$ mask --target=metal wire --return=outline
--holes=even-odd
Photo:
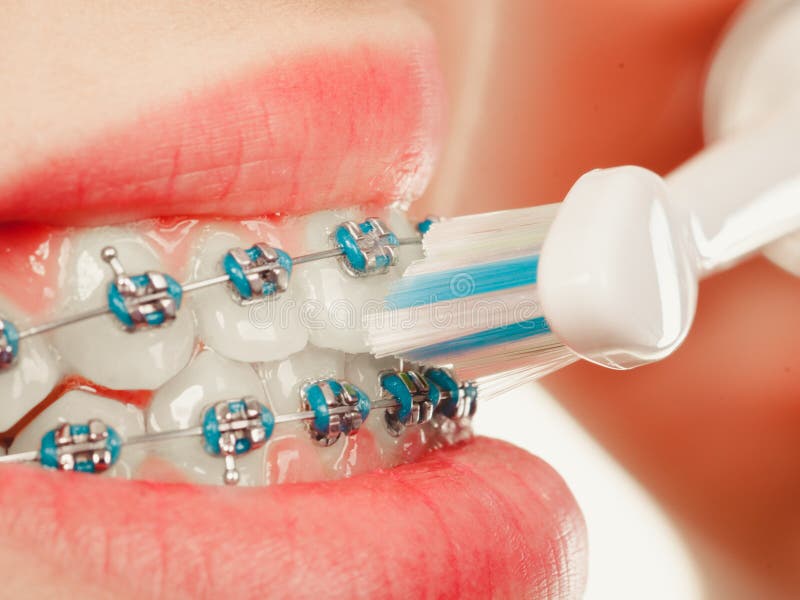
[[[203,428],[198,426],[183,429],[140,435],[129,438],[123,442],[122,447],[156,443],[185,438],[199,437],[203,436]],[[275,416],[274,420],[276,425],[288,423],[313,420],[316,415],[313,411],[309,410]],[[40,457],[38,451],[25,451],[4,456],[0,456],[0,464],[5,463],[38,462]],[[399,404],[396,400],[382,399],[375,402],[371,402],[370,411],[397,407]],[[329,415],[345,414],[353,410],[355,406],[346,406],[330,407]]]
[[[101,307],[21,330],[18,335],[21,340],[63,327],[111,313],[109,307]],[[291,258],[294,265],[300,265],[330,258],[334,258],[343,255],[343,250],[337,247]],[[226,274],[188,283],[181,285],[184,294],[190,294],[201,289],[228,282],[230,277]],[[167,298],[170,296],[165,292],[160,292],[137,298],[138,302],[145,303]],[[421,237],[398,238],[398,245],[403,246],[408,245],[421,244]],[[255,274],[272,269],[273,265],[268,264],[252,268],[249,272]]]

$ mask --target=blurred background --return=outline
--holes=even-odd
[[[589,598],[793,598],[800,589],[800,520],[796,508],[800,493],[800,407],[796,400],[800,371],[794,364],[800,352],[800,312],[795,309],[800,282],[758,257],[702,284],[695,328],[680,350],[663,363],[623,374],[581,364],[545,378],[543,384],[481,408],[476,423],[478,432],[509,440],[545,458],[563,474],[586,514],[590,540]],[[438,33],[451,105],[450,127],[443,158],[426,199],[413,208],[420,213],[451,215],[560,201],[577,178],[588,169],[626,164],[638,164],[665,175],[703,147],[703,91],[709,62],[742,0],[412,0]]]

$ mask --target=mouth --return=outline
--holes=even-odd
[[[70,438],[56,455],[56,473],[37,466],[1,465],[0,561],[10,565],[27,557],[73,589],[130,590],[131,596],[200,597],[220,593],[249,595],[277,588],[287,597],[350,592],[388,597],[568,597],[582,586],[583,522],[561,479],[537,459],[503,443],[472,437],[465,384],[455,391],[419,366],[371,357],[365,342],[365,312],[379,305],[389,286],[421,252],[413,242],[388,248],[372,239],[370,249],[387,259],[370,271],[335,255],[294,265],[281,275],[277,259],[237,288],[224,259],[263,262],[279,250],[294,258],[332,250],[341,227],[380,224],[402,241],[419,235],[403,209],[422,194],[431,176],[443,133],[443,87],[430,34],[419,25],[398,40],[351,42],[341,49],[294,53],[161,103],[125,123],[110,126],[85,145],[44,156],[9,174],[0,188],[0,279],[11,283],[0,295],[0,313],[20,331],[106,305],[110,285],[141,273],[167,273],[175,282],[203,282],[227,273],[229,280],[184,294],[173,306],[147,304],[156,321],[143,314],[104,314],[22,339],[13,367],[0,371],[0,428],[8,454],[45,453],[42,440],[52,431]],[[119,457],[105,458],[106,446],[78,447],[75,426],[95,420],[123,442]],[[225,454],[202,427],[209,415],[233,428],[234,449]],[[388,376],[404,375],[409,401],[388,383]],[[379,562],[396,565],[378,578],[372,573]],[[114,248],[118,272],[105,252]],[[104,471],[92,476],[63,470]]]

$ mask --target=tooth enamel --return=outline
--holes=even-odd
[[[429,444],[437,441],[438,436],[432,423],[407,427],[399,436],[391,435],[385,424],[385,409],[375,409],[364,426],[374,435],[375,443],[381,454],[382,468],[389,468],[401,463],[412,462],[428,449]],[[397,368],[397,359],[376,359],[367,353],[348,357],[346,368],[346,375],[349,381],[358,386],[375,401],[381,398],[380,372]]]
[[[260,374],[266,388],[271,407],[277,416],[302,411],[301,388],[309,382],[327,378],[339,380],[345,377],[345,355],[339,352],[308,345],[304,351],[296,354],[283,361],[261,364]],[[337,477],[335,466],[345,450],[345,435],[330,447],[324,447],[312,441],[306,423],[282,424],[280,444],[277,438],[271,442],[267,460],[270,480],[291,481],[309,481],[321,474],[326,478]]]
[[[78,390],[74,390],[67,393],[47,408],[20,431],[9,448],[9,453],[25,452],[39,449],[42,436],[48,431],[63,423],[84,424],[89,420],[94,418],[102,420],[106,425],[114,428],[123,440],[144,434],[144,414],[134,406]],[[114,476],[130,479],[145,456],[146,452],[143,446],[123,446],[118,462],[103,474],[107,476]]]
[[[346,376],[350,382],[359,387],[374,401],[381,398],[381,387],[379,381],[379,376],[382,371],[397,368],[397,360],[389,358],[377,359],[367,354],[348,356],[345,370]],[[404,435],[397,437],[390,434],[384,422],[386,409],[375,409],[364,426],[373,436],[381,455],[382,467],[387,468],[395,465],[401,455]]]
[[[334,462],[326,466],[328,473],[333,475],[333,478],[345,478],[387,467],[384,461],[384,454],[372,432],[364,425],[357,435],[347,437],[344,441],[345,446],[340,454]]]
[[[311,445],[308,440],[302,437],[302,431],[295,429],[288,435],[274,436],[267,446],[266,471],[266,482],[270,485],[289,483],[298,483],[318,481],[326,478],[327,474],[321,462],[316,448]]]
[[[306,330],[300,323],[297,305],[290,282],[289,290],[276,296],[248,306],[242,306],[233,299],[231,290],[225,285],[214,286],[198,292],[192,300],[198,327],[198,334],[204,343],[228,358],[245,362],[258,362],[279,360],[301,350],[306,344],[308,337]],[[221,265],[222,258],[231,248],[246,248],[251,246],[233,233],[218,231],[209,235],[197,248],[198,256],[193,265],[193,280],[214,277],[224,272]]]
[[[76,373],[104,387],[119,389],[157,389],[145,415],[132,406],[82,391],[68,392],[21,431],[10,449],[14,453],[38,448],[43,434],[63,421],[82,424],[99,417],[126,438],[144,433],[168,432],[201,426],[202,412],[216,402],[250,396],[267,405],[278,417],[303,410],[300,389],[311,381],[323,379],[349,380],[375,401],[381,400],[380,371],[398,367],[395,359],[376,360],[367,353],[363,312],[379,310],[389,285],[399,278],[407,265],[422,256],[419,244],[398,247],[398,263],[385,274],[357,277],[345,274],[335,257],[297,265],[287,292],[250,306],[240,306],[225,283],[197,290],[183,300],[184,305],[172,325],[127,333],[113,315],[105,315],[57,329],[48,335],[56,348],[49,347],[47,336],[24,339],[16,367],[0,375],[0,397],[8,399],[0,413],[0,431],[8,429],[51,391],[63,373]],[[389,433],[384,423],[385,409],[375,409],[355,436],[343,436],[328,448],[312,441],[306,422],[280,423],[266,446],[235,458],[242,486],[343,477],[412,460],[434,440],[432,426],[410,427],[397,438]],[[164,270],[159,255],[145,238],[128,229],[107,227],[80,231],[72,237],[72,249],[63,254],[60,289],[63,300],[58,315],[64,317],[107,306],[108,287],[115,277],[101,256],[102,248],[114,245],[127,276]],[[113,474],[222,485],[226,460],[206,453],[201,435],[123,447],[122,459],[109,471]],[[253,235],[271,242],[275,233],[239,230],[227,225],[210,227],[196,240],[185,273],[171,273],[179,281],[195,281],[223,274],[222,259],[230,249],[251,247]],[[361,223],[368,215],[352,210],[321,212],[289,223],[305,233],[302,253],[329,249],[329,234],[346,219]],[[377,215],[399,239],[418,235],[403,211],[391,209]]]
[[[362,277],[351,277],[343,272],[337,260],[331,259],[298,266],[294,278],[298,297],[301,301],[301,318],[308,328],[310,342],[320,347],[331,348],[350,353],[364,352],[368,350],[365,339],[366,329],[364,315],[379,310],[390,284],[401,276],[404,269],[419,253],[418,247],[404,246],[398,250],[399,257],[398,264],[385,273]],[[330,247],[329,236],[335,228],[346,220],[363,221],[365,216],[353,210],[319,212],[306,218],[306,244],[309,251]],[[399,237],[413,235],[413,229],[399,211],[393,210],[387,217],[387,225],[399,227],[395,232]]]
[[[20,341],[19,353],[12,367],[0,371],[0,432],[8,429],[49,394],[59,380],[62,374],[60,362],[53,351],[42,337],[31,337]],[[19,326],[24,321],[17,319],[16,311],[0,310],[0,313]]]
[[[153,389],[159,387],[186,365],[194,349],[194,325],[191,313],[185,305],[179,312],[175,321],[161,328],[131,332],[124,331],[114,316],[106,315],[58,329],[54,334],[55,344],[65,361],[79,374],[103,386],[115,389]],[[62,270],[65,279],[61,284],[64,301],[62,312],[65,316],[107,305],[108,284],[114,279],[112,273],[101,257],[101,249],[109,245],[116,247],[120,259],[129,275],[137,275],[150,270],[162,270],[157,254],[142,238],[120,228],[99,228],[77,233],[75,246]]]
[[[292,413],[301,411],[300,391],[304,384],[308,382],[325,378],[340,379],[345,376],[345,355],[341,353],[308,345],[303,352],[292,355],[286,360],[261,364],[259,370],[260,374],[265,386],[270,405],[276,415]]]
[[[419,235],[415,223],[409,220],[408,214],[403,209],[392,207],[386,211],[385,220],[388,227],[395,233],[398,238],[411,238]],[[397,269],[402,273],[409,264],[414,261],[423,258],[422,245],[420,244],[402,246],[399,252],[398,258]]]
[[[153,433],[196,427],[201,424],[201,416],[205,408],[219,401],[251,396],[260,402],[265,403],[265,396],[261,381],[251,365],[230,360],[209,349],[197,355],[187,367],[155,393],[147,412],[147,431]],[[150,446],[150,454],[171,464],[191,482],[219,485],[223,483],[224,459],[209,454],[205,451],[202,437],[192,437],[161,442]],[[263,485],[265,481],[264,447],[236,458],[236,463],[241,477],[239,486]]]

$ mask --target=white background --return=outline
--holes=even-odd
[[[529,385],[501,398],[480,404],[474,423],[476,433],[506,440],[543,458],[563,476],[582,508],[587,524],[589,539],[589,575],[586,600],[691,600],[702,598],[699,580],[682,543],[659,510],[639,485],[619,467],[599,445],[539,386]]]

